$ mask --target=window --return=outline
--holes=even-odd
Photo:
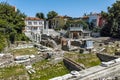
[[[39,25],[43,24],[41,23],[43,22],[39,22]]]
[[[28,29],[31,30],[31,28],[32,27],[28,26]]]
[[[32,22],[28,22],[28,25],[32,25]]]
[[[34,22],[34,25],[37,25],[37,22]]]
[[[96,19],[92,19],[92,22],[96,22],[97,20]]]
[[[37,27],[34,27],[34,30],[37,30]]]

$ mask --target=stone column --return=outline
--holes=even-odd
[[[78,40],[80,37],[79,32],[77,34],[78,36]]]
[[[46,21],[46,29],[48,29],[48,21]]]
[[[39,41],[39,34],[37,34],[37,44]]]
[[[37,34],[35,34],[35,41],[37,41]]]
[[[41,40],[41,34],[38,34],[38,38],[37,36],[38,39],[37,42],[39,43]]]
[[[89,36],[90,38],[90,34],[89,32]]]
[[[31,36],[30,38],[33,42],[33,35],[31,31]]]
[[[39,40],[41,43],[41,33],[39,36]]]
[[[71,33],[71,37],[73,40],[73,33]]]
[[[34,38],[32,31],[31,33],[31,39],[33,42],[33,36]]]
[[[46,22],[46,26],[45,33],[46,31],[49,36],[49,24],[48,26],[49,22],[47,20]]]
[[[38,34],[36,34],[36,41],[38,44]]]
[[[33,39],[35,42],[35,34],[33,34]]]
[[[68,45],[67,45],[70,50],[71,46],[71,40],[66,41],[68,42]]]
[[[82,31],[81,33],[81,38],[83,38],[84,37],[84,33]]]
[[[68,35],[69,35],[69,38],[71,38],[70,34],[71,36],[70,31]]]

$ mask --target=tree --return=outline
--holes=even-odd
[[[15,40],[20,37],[20,41],[21,40],[26,36],[19,37],[21,36],[17,36],[15,35],[22,34],[23,34],[23,28],[25,27],[24,18],[27,16],[25,14],[20,12],[20,10],[15,11],[15,7],[12,6],[5,2],[1,2],[0,5],[0,36],[5,36],[0,38],[1,39],[0,43],[2,41],[4,42],[9,42],[14,43]],[[0,44],[1,47],[3,45],[1,44]],[[3,47],[0,49],[0,50],[4,48]],[[2,40],[4,39],[5,41]],[[6,43],[8,44],[10,43]]]
[[[49,13],[48,11],[47,18],[50,19],[51,19],[57,16],[58,14],[58,13],[54,11],[50,11]]]
[[[43,19],[45,19],[44,13],[40,12],[38,13],[36,13],[36,17]]]
[[[16,34],[15,32],[11,32],[9,38],[12,44],[13,44],[15,40]]]
[[[112,7],[108,7],[108,13],[103,12],[101,13],[103,18],[105,18],[107,22],[105,26],[105,28],[104,26],[101,32],[101,35],[105,36],[103,35],[108,36],[119,38],[120,38],[120,1],[115,1],[117,2],[113,4]],[[106,33],[106,31],[107,31],[107,32]]]
[[[85,12],[83,16],[87,16],[87,14]]]
[[[7,3],[2,2],[1,4],[0,2],[0,21],[4,22],[3,21],[5,22],[0,26],[4,28],[8,28],[11,29],[9,28],[13,29],[18,33],[22,33],[23,26],[24,28],[25,26],[24,21],[25,15],[18,10],[17,13],[14,8],[14,7],[10,5]]]
[[[78,26],[82,25],[83,27],[83,29],[88,29],[88,24],[82,20],[76,20],[78,21],[71,19],[67,21],[64,28],[65,30],[70,27],[74,25]]]

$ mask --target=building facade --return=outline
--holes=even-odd
[[[72,39],[78,39],[89,38],[91,35],[90,36],[91,32],[89,31],[84,30],[82,25],[77,25],[79,26],[75,26],[69,27],[68,32],[68,37]]]
[[[44,25],[44,20],[39,18],[31,17],[27,17],[25,20],[25,26],[26,24],[25,28],[25,32],[26,36],[27,36],[33,41],[40,42],[41,40],[41,34],[44,29],[45,23]]]
[[[51,24],[52,25],[50,25],[52,29],[54,29],[64,27],[65,23],[66,25],[67,20],[71,18],[72,17],[64,16],[58,16],[54,17],[54,18],[50,20]]]
[[[91,32],[89,31],[82,30],[82,28],[80,27],[70,27],[68,31],[69,33],[69,38],[75,39],[79,39],[88,38],[91,36]]]
[[[93,23],[93,26],[97,27],[98,25],[99,27],[99,20],[101,16],[99,15],[101,14],[95,14],[97,13],[93,14],[90,14],[89,17],[89,23]]]
[[[92,24],[93,27],[100,27],[104,26],[105,22],[106,21],[102,18],[101,14],[97,13],[92,13],[88,15],[83,17],[82,19],[86,22],[89,22],[87,23]]]

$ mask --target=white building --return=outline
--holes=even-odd
[[[95,14],[91,14],[87,17],[89,17],[89,23],[91,23],[92,21],[93,25],[94,26],[96,26],[94,27],[99,26],[99,23],[101,16],[100,14],[94,13]]]
[[[41,34],[44,29],[44,20],[39,18],[31,17],[27,17],[25,20],[25,26],[26,24],[25,29],[25,35],[31,39],[32,41],[39,42],[41,41]]]

